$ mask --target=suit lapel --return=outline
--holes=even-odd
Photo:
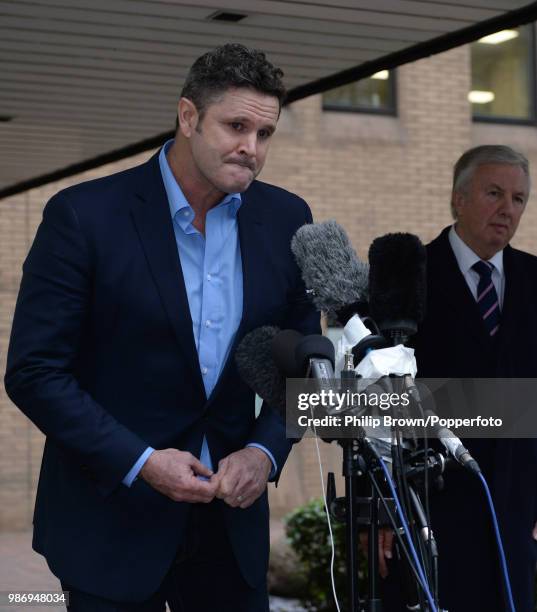
[[[452,309],[457,315],[457,321],[460,326],[465,328],[466,332],[474,337],[484,345],[490,346],[491,342],[482,320],[474,298],[460,269],[454,253],[449,242],[449,228],[445,228],[438,238],[429,245],[428,254],[428,262],[435,275],[429,274],[429,282],[435,293],[438,293],[445,305],[444,310],[448,312]]]
[[[505,281],[503,305],[498,335],[497,376],[517,376],[517,370],[513,365],[515,357],[513,351],[512,339],[517,337],[519,328],[528,319],[525,309],[529,303],[528,296],[524,295],[524,279],[522,266],[517,265],[517,254],[509,245],[505,247],[503,260]],[[497,512],[499,516],[508,516],[509,493],[514,459],[514,448],[513,443],[524,442],[519,440],[504,439],[496,441],[494,460],[493,480],[492,485],[496,494]]]
[[[504,250],[504,267],[505,281],[504,298],[499,331],[499,343],[504,344],[509,338],[509,334],[513,334],[517,328],[520,321],[520,315],[521,309],[527,305],[527,299],[524,295],[524,279],[521,267],[516,265],[516,252],[508,245]]]
[[[263,250],[259,248],[263,241],[263,218],[262,209],[258,201],[257,205],[252,200],[251,192],[247,191],[242,196],[243,203],[238,214],[238,225],[241,254],[243,278],[243,308],[241,322],[237,331],[235,342],[238,342],[249,328],[249,324],[256,305],[256,301],[260,299],[261,287],[263,283],[262,268],[261,254]]]
[[[205,394],[193,333],[189,305],[181,266],[179,258],[167,196],[161,176],[157,152],[146,165],[147,173],[138,191],[138,200],[131,210],[136,227],[153,277],[169,320],[185,357],[185,362],[192,370],[194,381]]]

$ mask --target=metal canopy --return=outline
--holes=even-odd
[[[193,60],[207,50],[224,42],[239,42],[265,50],[270,60],[284,69],[286,83],[293,101],[347,82],[475,40],[482,35],[537,19],[537,2],[523,0],[205,0],[201,2],[175,0],[0,0],[0,198],[157,146],[171,132],[175,119],[175,108],[184,77]],[[214,20],[213,16],[223,12],[240,21]]]

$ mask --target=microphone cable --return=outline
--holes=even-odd
[[[404,516],[412,519],[413,515],[408,484],[404,472],[404,460],[402,452],[402,439],[401,430],[396,423],[395,430],[396,444],[392,446],[392,451],[394,466],[397,465],[396,476],[396,483],[401,495],[400,499],[401,509]],[[412,541],[419,551],[425,569],[430,570],[426,564],[427,558],[423,549],[423,545],[418,533],[414,520],[409,520],[407,525],[408,529],[408,538]],[[419,589],[417,593],[419,601],[420,608],[425,609],[423,597],[423,593]],[[424,575],[428,575],[428,570]]]
[[[424,426],[422,432],[424,460],[424,485],[423,489],[424,497],[424,508],[423,508],[428,529],[426,556],[428,563],[429,575],[432,575],[433,587],[433,594],[437,602],[439,594],[438,558],[433,558],[432,550],[431,546],[432,530],[430,508],[430,493],[429,470],[429,440],[426,426]],[[413,377],[409,377],[405,377],[407,384],[406,387],[415,407],[417,408],[420,417],[425,424],[425,414],[418,389]],[[407,383],[410,378],[410,384]]]
[[[395,535],[402,550],[417,581],[424,591],[427,592],[427,584],[423,579],[423,573],[420,571],[419,562],[417,566],[409,551],[399,530],[397,521],[391,510],[381,489],[372,472],[369,472],[371,482],[376,491],[388,517],[393,527]],[[322,489],[322,497],[328,524],[331,547],[331,556],[330,569],[332,590],[337,612],[341,612],[336,590],[334,570],[335,562],[335,544],[331,520],[325,492],[325,483],[322,466],[319,444],[315,426],[313,424],[312,428],[315,435],[315,443]],[[408,527],[404,525],[404,530],[408,537]],[[379,455],[375,452],[376,458],[381,460]],[[430,612],[438,612],[434,607]],[[398,501],[394,495],[397,507]],[[412,547],[411,539],[410,543]]]
[[[335,544],[330,516],[330,512],[328,507],[325,488],[325,484],[319,445],[319,438],[318,438],[315,425],[312,426],[314,435],[315,443],[320,475],[322,495],[327,521],[331,546],[331,556],[330,569],[332,590],[337,612],[341,612],[336,590],[334,570],[335,562]],[[313,407],[310,407],[311,415],[313,419]]]
[[[426,427],[423,427],[423,434],[424,462],[424,509],[426,520],[428,527],[428,538],[427,555],[429,560],[429,564],[433,577],[433,594],[438,601],[439,591],[438,559],[433,559],[431,548],[432,528],[430,509],[429,461],[429,441]],[[425,423],[425,416],[422,404],[418,397],[416,401],[421,417]]]
[[[396,509],[408,541],[409,547],[413,557],[415,565],[421,579],[421,585],[424,591],[432,612],[438,612],[438,609],[435,604],[428,585],[411,537],[409,528],[401,506],[399,498],[395,489],[393,481],[391,476],[383,459],[374,448],[370,445],[372,451],[380,465],[383,471],[396,505]]]
[[[393,527],[395,535],[403,553],[417,581],[424,590],[424,585],[413,560],[403,538],[398,526],[396,518],[393,514],[381,489],[372,472],[369,472],[370,481],[376,491],[388,517]]]
[[[494,505],[490,491],[486,480],[481,472],[479,472],[478,476],[484,488],[491,514],[495,535],[497,543],[505,589],[505,594],[510,612],[516,612],[511,587],[504,549],[498,523]]]

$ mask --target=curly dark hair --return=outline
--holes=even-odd
[[[251,49],[237,43],[230,43],[215,48],[198,58],[191,67],[188,74],[181,93],[181,97],[185,97],[192,101],[197,109],[201,120],[207,107],[230,88],[237,87],[250,87],[262,93],[277,97],[281,109],[286,93],[282,80],[283,71],[269,62],[264,53],[256,49]]]

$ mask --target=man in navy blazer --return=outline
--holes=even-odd
[[[455,165],[453,185],[452,210],[455,222],[427,246],[427,313],[415,341],[418,374],[425,378],[537,378],[537,257],[508,246],[526,207],[530,186],[529,169],[526,157],[506,146],[487,145],[468,150]],[[489,511],[481,483],[474,475],[462,470],[446,472],[444,489],[431,498],[432,526],[438,542],[440,577],[440,604],[451,612],[503,612],[507,609],[503,595],[499,559]],[[480,465],[491,488],[499,520],[517,612],[532,612],[535,583],[536,546],[532,533],[537,515],[537,445],[534,439],[471,439],[465,444]]]
[[[317,334],[320,318],[308,302],[289,243],[298,227],[312,220],[306,202],[282,189],[253,180],[262,169],[284,96],[280,72],[261,53],[233,43],[201,56],[192,66],[179,101],[176,137],[146,163],[127,171],[65,189],[50,199],[25,265],[13,325],[5,383],[10,398],[47,435],[35,507],[33,544],[70,595],[70,610],[161,611],[167,601],[173,611],[268,611],[266,580],[269,547],[266,481],[277,481],[291,447],[281,415],[265,404],[255,419],[254,396],[238,376],[233,356],[236,345],[249,330],[268,324]]]

